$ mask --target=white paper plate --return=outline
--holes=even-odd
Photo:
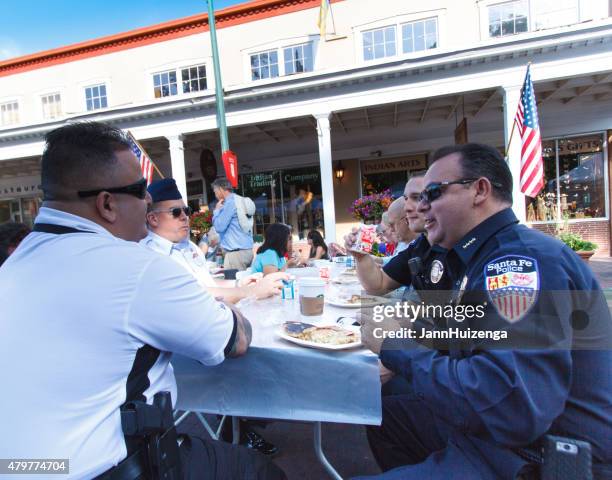
[[[359,280],[356,276],[348,275],[341,275],[337,277],[332,279],[331,282],[335,284],[343,285],[360,284]]]
[[[373,299],[373,301],[369,301],[366,303],[358,302],[352,303],[343,298],[334,297],[326,296],[324,301],[330,305],[345,308],[367,308],[385,304],[390,302],[391,300],[387,298],[383,297],[371,296],[365,296],[369,299]]]
[[[304,347],[317,349],[333,351],[353,349],[362,345],[361,340],[359,327],[342,327],[342,328],[356,332],[359,337],[358,341],[346,344],[337,345],[313,342],[300,339],[287,335],[283,330],[282,324],[277,333],[278,336],[283,339],[290,342]],[[333,326],[338,327],[338,325],[329,324],[327,325],[315,325],[318,327],[328,327]]]

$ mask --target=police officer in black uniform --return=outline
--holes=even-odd
[[[384,341],[380,359],[385,367],[402,375],[409,383],[411,394],[383,398],[383,421],[381,427],[368,427],[368,439],[378,463],[385,472],[380,478],[450,478],[493,479],[536,478],[538,466],[524,452],[538,452],[545,435],[550,434],[588,442],[592,448],[593,478],[612,478],[612,381],[611,318],[603,294],[591,271],[574,252],[554,238],[519,224],[512,210],[512,175],[498,150],[477,143],[443,148],[434,154],[418,209],[424,215],[429,241],[449,250],[444,265],[453,285],[452,305],[456,308],[454,318],[447,319],[447,330],[454,335],[448,352],[425,348],[418,340],[405,340],[397,350],[389,339]],[[470,305],[473,316],[465,317]],[[429,328],[440,331],[440,325]]]
[[[418,173],[412,175],[406,186],[404,193],[406,220],[411,231],[421,234],[410,243],[408,247],[396,255],[381,270],[371,256],[356,253],[352,250],[356,240],[357,229],[353,230],[349,235],[345,236],[345,246],[356,259],[357,273],[363,287],[367,293],[375,295],[383,295],[402,287],[407,287],[408,292],[404,297],[408,300],[419,301],[423,291],[442,290],[450,290],[450,278],[445,272],[443,262],[446,250],[437,246],[432,247],[424,234],[424,216],[417,211],[418,197],[423,188],[424,173]],[[414,295],[414,289],[418,291],[418,295]]]

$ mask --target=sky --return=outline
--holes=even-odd
[[[207,0],[22,0],[0,0],[1,7],[0,20],[0,61],[16,57],[151,25],[192,15],[207,12]],[[215,11],[236,4],[243,3],[247,0],[213,0]]]

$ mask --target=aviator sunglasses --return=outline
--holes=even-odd
[[[179,218],[181,215],[181,213],[186,213],[184,214],[188,217],[191,215],[192,211],[190,207],[174,207],[174,208],[163,210],[153,210],[153,213],[169,213],[171,214],[173,218]]]
[[[419,200],[428,204],[441,197],[444,191],[444,187],[455,184],[459,184],[463,185],[472,183],[480,179],[478,178],[469,178],[465,179],[461,179],[453,181],[435,182],[428,185],[425,188],[419,195]],[[502,184],[495,182],[490,182],[493,186],[497,188],[501,188]]]

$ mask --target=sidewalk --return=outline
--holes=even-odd
[[[590,267],[597,277],[601,285],[602,289],[612,289],[612,257],[592,257],[589,262]]]

